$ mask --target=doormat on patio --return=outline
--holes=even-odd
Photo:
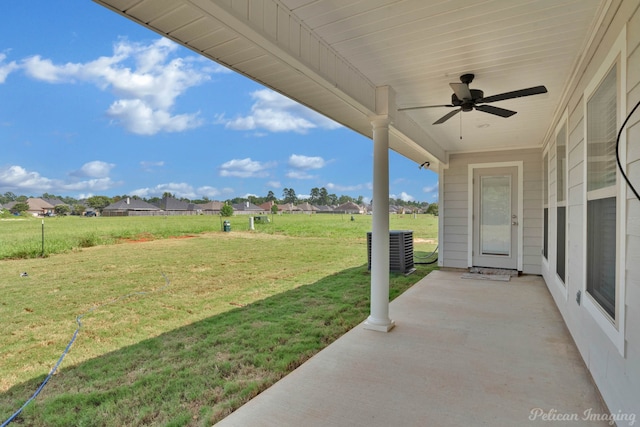
[[[494,280],[495,281],[503,281],[507,282],[510,281],[511,275],[505,274],[494,274],[472,273],[463,273],[461,278],[466,279]]]
[[[469,267],[469,273],[477,273],[489,275],[503,275],[518,276],[518,271],[510,269],[491,268],[485,267]]]

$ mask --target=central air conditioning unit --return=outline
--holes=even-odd
[[[414,271],[413,244],[413,230],[389,230],[389,237],[390,265],[390,272],[398,272],[407,274]],[[367,236],[368,260],[368,269],[371,270],[371,257],[372,233],[368,231]]]

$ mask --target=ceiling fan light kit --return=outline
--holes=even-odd
[[[484,97],[484,91],[477,89],[470,89],[469,85],[473,80],[475,76],[471,73],[460,76],[461,83],[450,83],[450,86],[454,92],[451,97],[451,104],[439,105],[434,105],[400,108],[397,111],[403,111],[427,108],[449,107],[457,109],[448,113],[433,123],[434,125],[444,123],[461,111],[467,112],[475,110],[506,118],[512,116],[518,112],[490,105],[483,105],[489,103],[528,96],[547,93],[546,86],[539,86],[493,95],[488,97]]]

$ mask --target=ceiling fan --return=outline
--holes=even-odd
[[[472,111],[473,109],[506,118],[516,114],[516,111],[509,110],[489,105],[484,104],[521,97],[547,93],[546,86],[538,86],[485,97],[483,90],[474,89],[470,89],[469,84],[474,80],[474,74],[465,74],[460,77],[461,83],[449,83],[454,92],[451,97],[451,104],[422,106],[399,108],[398,111],[403,111],[428,108],[447,107],[460,107],[443,116],[433,124],[442,124],[461,111]]]

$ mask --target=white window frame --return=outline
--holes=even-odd
[[[555,159],[556,165],[556,189],[555,194],[556,198],[555,209],[555,230],[554,228],[555,241],[554,252],[555,256],[554,269],[551,273],[555,279],[555,282],[559,291],[563,295],[565,302],[568,297],[568,290],[569,256],[569,235],[568,230],[569,204],[568,200],[569,186],[568,160],[569,156],[569,133],[568,112],[566,108],[556,128],[554,134],[554,141],[556,153]],[[558,225],[558,218],[557,211],[558,207],[565,207],[565,213],[565,275],[564,282],[557,272],[558,255],[557,248],[557,243],[558,237],[557,233]],[[558,146],[557,141],[558,135],[564,126],[565,132],[565,163],[563,180],[564,188],[564,201],[558,201]]]
[[[588,173],[587,104],[590,98],[613,67],[617,65],[617,122],[616,129],[620,129],[626,113],[626,25],[614,43],[611,47],[607,56],[585,89],[583,99],[584,125],[584,172],[583,179],[584,195],[583,216],[584,220],[583,233],[583,242],[587,243],[587,227],[588,223],[587,210],[588,193],[593,197],[616,197],[616,284],[615,319],[613,319],[587,291],[587,248],[585,243],[583,251],[584,279],[582,285],[582,304],[585,309],[615,346],[624,358],[625,352],[625,278],[626,213],[626,187],[616,165],[616,185],[605,188],[588,192]],[[623,131],[620,140],[620,158],[622,165],[626,164],[626,138]]]

